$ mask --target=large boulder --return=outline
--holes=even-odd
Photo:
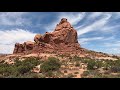
[[[48,43],[50,43],[51,39],[51,33],[47,32],[43,35],[43,42]]]
[[[32,50],[34,46],[35,43],[31,41],[26,41],[28,42],[24,42],[25,51],[26,50]]]
[[[24,52],[25,50],[24,45],[19,43],[16,43],[15,46],[13,53],[13,54],[20,53]]]
[[[34,41],[38,44],[43,41],[42,36],[41,34],[36,34],[34,38]]]

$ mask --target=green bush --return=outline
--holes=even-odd
[[[28,72],[28,73],[23,74],[16,77],[17,78],[39,78],[40,77],[39,74],[35,73]],[[13,75],[12,77],[14,78]]]
[[[89,71],[84,71],[82,75],[82,77],[87,76],[89,75]]]
[[[74,72],[74,74],[79,74],[79,72]]]
[[[114,60],[114,66],[119,66],[120,68],[120,60],[116,60],[115,62]]]
[[[110,67],[111,66],[117,65],[117,61],[108,60],[104,62],[106,62],[106,65],[107,63]]]
[[[28,57],[30,58],[26,58],[24,61],[20,61],[16,60],[16,62],[14,66],[16,66],[16,70],[21,74],[27,73],[28,72],[35,67],[35,66],[40,64],[40,60],[39,62],[38,58]]]
[[[90,70],[88,71],[84,71],[82,75],[82,78],[87,78],[85,77],[94,78],[102,78],[102,74],[100,73],[96,70]]]
[[[17,58],[16,57],[15,64],[14,65],[10,65],[5,63],[0,63],[0,72],[1,76],[8,78],[14,78],[12,77],[16,78],[14,77],[20,77],[24,76],[25,73],[29,73],[32,68],[33,70],[33,66],[34,68],[35,66],[40,64],[41,62],[37,59],[39,58],[35,58],[32,57],[28,58],[27,58],[23,61],[21,61]]]
[[[104,63],[103,66],[104,67],[103,70],[109,70],[110,65],[108,63]]]
[[[90,70],[94,70],[94,67],[99,68],[101,68],[103,65],[102,61],[93,60],[89,60],[88,62],[87,69]]]
[[[101,68],[103,65],[104,64],[100,61],[96,61],[96,66],[97,68]]]
[[[75,55],[73,58],[74,61],[81,61],[81,58]]]
[[[82,59],[81,62],[84,63],[88,63],[91,59]]]
[[[90,60],[88,63],[87,68],[89,70],[94,70],[94,67],[96,64],[94,60]]]
[[[66,56],[62,54],[60,55],[59,56],[59,57],[64,58]]]
[[[80,63],[78,62],[76,62],[75,66],[78,67],[80,66]]]
[[[55,71],[59,69],[61,65],[59,61],[60,60],[53,57],[51,57],[47,59],[49,60],[45,62],[40,66],[42,67],[40,67],[42,72]]]
[[[120,67],[116,66],[114,66],[110,68],[110,72],[111,71],[115,73],[120,72]]]
[[[48,73],[47,71],[45,75],[48,77],[53,77],[55,75],[51,72],[53,71],[48,71]]]
[[[19,66],[17,69],[18,73],[23,74],[28,72],[33,68],[31,68],[28,66]]]
[[[74,76],[74,75],[70,73],[70,74],[67,75],[67,78],[73,78]]]

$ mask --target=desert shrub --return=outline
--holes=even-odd
[[[67,70],[64,70],[64,73],[67,73]]]
[[[3,59],[1,62],[0,60],[0,64],[4,63],[5,61]]]
[[[104,63],[103,66],[104,67],[103,70],[109,70],[110,66],[108,63]]]
[[[19,65],[28,66],[32,66],[30,67],[35,66],[41,63],[38,58],[30,57],[28,58],[26,58],[26,59],[22,61],[18,60],[15,60],[15,66],[21,66]]]
[[[71,73],[67,75],[67,78],[73,78],[75,76]]]
[[[59,78],[60,77],[64,74],[60,72],[62,71],[56,71],[54,72],[53,73],[55,78]]]
[[[101,68],[103,65],[102,61],[93,60],[89,60],[88,62],[87,69],[90,70],[94,70],[94,67],[99,68]]]
[[[114,66],[110,68],[110,71],[115,73],[120,72],[120,67],[116,66]]]
[[[112,61],[113,60],[107,60],[109,61],[105,61],[104,67],[108,70],[109,68],[111,72],[120,72],[120,60]]]
[[[78,62],[76,62],[75,66],[78,67],[80,66],[80,63]]]
[[[88,63],[91,59],[82,59],[81,62],[84,63]]]
[[[119,74],[115,75],[108,74],[104,74],[103,73],[102,78],[120,78],[120,75]]]
[[[96,66],[97,68],[101,68],[103,65],[104,64],[100,61],[96,61]]]
[[[60,55],[59,56],[59,57],[64,58],[66,56],[62,54]]]
[[[29,57],[31,58],[27,58],[23,61],[19,61],[17,60],[14,62],[16,62],[14,66],[15,66],[17,71],[21,74],[27,73],[28,72],[35,67],[35,66],[40,64],[40,62],[37,58]]]
[[[30,78],[39,78],[40,76],[39,75],[35,73],[32,73],[27,76],[30,76]]]
[[[81,59],[81,58],[75,55],[73,58],[74,61],[80,61]]]
[[[45,78],[46,77],[45,74],[39,73],[41,74],[37,73],[27,72],[29,73],[25,73],[24,75],[19,76],[19,78]]]
[[[96,70],[91,70],[89,71],[84,71],[82,75],[83,78],[89,77],[92,78],[101,78],[102,76],[103,75]]]
[[[53,77],[54,75],[52,71],[49,71],[44,74],[48,77]]]
[[[107,75],[111,74],[110,73],[110,71],[106,71],[102,74]]]
[[[14,67],[5,63],[1,63],[0,66],[0,74],[4,75],[5,76],[6,76],[15,72],[16,72]]]
[[[27,72],[27,73],[21,75],[21,74],[15,78],[39,78],[39,75],[36,73]],[[14,78],[13,75],[12,77]]]
[[[61,76],[61,72],[57,71],[49,71],[44,74],[47,78],[48,77],[57,78]]]
[[[3,75],[4,75],[4,77],[8,78],[12,78],[15,77],[13,78],[17,77],[21,77],[25,75],[23,74],[30,72],[31,69],[35,66],[41,63],[40,62],[37,58],[28,58],[23,61],[19,61],[18,57],[15,61],[15,64],[14,65],[10,65],[5,63],[0,63],[0,74]]]
[[[74,72],[74,74],[79,74],[79,72]]]
[[[106,64],[110,65],[108,66],[112,66],[116,65],[116,61],[108,60],[104,61],[106,62]]]
[[[103,78],[103,75],[100,73],[96,73],[98,74],[93,75],[93,78]]]
[[[39,78],[45,78],[46,76],[44,74],[40,73],[39,76]]]
[[[70,55],[69,57],[70,61],[72,58]]]
[[[59,61],[59,59],[52,57],[48,58],[48,61],[44,62],[41,66],[42,67],[40,67],[42,72],[55,71],[59,69],[61,65]]]
[[[87,68],[89,70],[94,70],[94,67],[96,64],[94,60],[90,60],[88,63]]]
[[[114,60],[114,66],[119,66],[120,68],[120,60],[116,60],[115,62]]]
[[[82,77],[87,76],[89,75],[89,71],[84,71],[82,75]]]
[[[21,74],[23,74],[29,72],[32,68],[28,66],[24,66],[20,65],[22,66],[17,67],[17,71]]]

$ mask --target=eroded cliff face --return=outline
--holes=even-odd
[[[13,52],[14,54],[21,53],[27,54],[32,53],[77,53],[81,51],[80,46],[80,44],[79,44],[77,39],[78,35],[77,37],[77,32],[67,20],[66,18],[62,18],[59,24],[57,24],[54,31],[52,32],[47,32],[43,35],[39,34],[35,35],[34,40],[34,42],[30,41],[24,42],[23,44],[17,43],[16,42],[14,50]]]

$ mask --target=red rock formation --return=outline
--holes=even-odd
[[[25,42],[24,43],[25,52],[27,50],[32,50],[34,48],[34,44],[36,43],[29,41]]]
[[[20,53],[24,52],[25,50],[24,45],[19,43],[16,43],[15,46],[13,53],[13,54]]]
[[[43,52],[54,53],[52,52],[57,53],[76,53],[80,52],[80,44],[78,43],[77,36],[77,32],[71,25],[67,20],[66,18],[62,18],[59,24],[57,24],[55,30],[52,32],[46,32],[44,35],[38,34],[34,37],[35,44],[34,42],[26,42],[23,44],[16,43],[15,46],[14,52],[13,52],[14,54],[19,53],[23,53],[24,51],[27,55],[26,51],[27,52],[31,51],[31,53],[45,53]]]
[[[40,43],[38,42],[42,41],[42,35],[41,34],[37,34],[38,35],[35,35],[34,40],[36,43]]]

